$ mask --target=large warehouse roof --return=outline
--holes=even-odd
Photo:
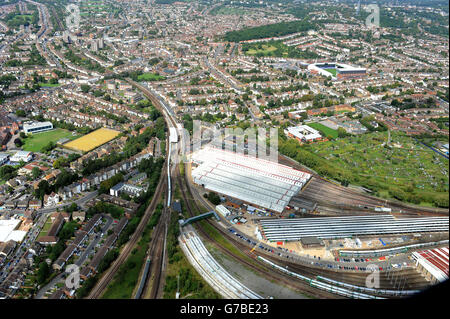
[[[16,229],[22,221],[18,219],[9,219],[7,220],[0,220],[0,242],[6,242],[10,240],[14,240],[14,241],[18,242],[22,241],[26,234],[26,232],[22,231]]]
[[[349,237],[355,235],[368,235],[389,234],[431,232],[437,232],[448,231],[449,223],[448,217],[407,218],[395,218],[391,215],[379,215],[377,216],[362,216],[340,217],[307,218],[293,219],[264,219],[260,221],[263,233],[266,238],[271,241],[297,241],[305,237],[314,236],[320,238],[340,238]]]
[[[415,252],[413,254],[414,259],[419,263],[440,282],[447,280],[449,276],[449,250],[448,246],[443,248],[438,248],[434,249]]]
[[[223,194],[278,212],[282,212],[293,196],[297,194],[306,182],[310,179],[311,175],[274,162],[234,153],[210,147],[207,147],[195,153],[192,158],[195,162],[201,164],[191,173],[196,184],[203,185],[207,189]]]

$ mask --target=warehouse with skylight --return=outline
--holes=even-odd
[[[253,157],[222,150],[212,147],[207,147],[193,154],[192,159],[194,164],[199,165],[191,172],[194,182],[208,190],[232,197],[243,201],[272,211],[281,213],[285,208],[293,196],[297,194],[312,176],[308,173],[296,170],[284,165]]]

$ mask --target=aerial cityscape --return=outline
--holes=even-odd
[[[416,297],[449,281],[449,2],[445,0],[104,0],[0,0],[0,299],[275,299],[406,299]],[[201,314],[202,307],[181,309],[180,313]],[[261,306],[256,314],[270,311]]]

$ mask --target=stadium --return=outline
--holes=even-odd
[[[308,69],[310,73],[323,75],[327,77],[331,76],[333,80],[341,80],[359,78],[366,76],[366,69],[364,68],[355,67],[345,64],[333,62],[325,62],[323,63],[316,63],[308,65]]]

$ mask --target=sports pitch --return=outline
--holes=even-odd
[[[120,132],[110,129],[105,128],[101,128],[80,138],[70,142],[64,144],[64,147],[78,151],[87,152],[112,140],[118,136]]]
[[[335,68],[326,68],[328,69],[323,69],[326,71],[332,74],[332,76],[336,77],[337,71],[337,69]]]
[[[36,152],[41,152],[42,148],[50,142],[56,142],[60,139],[67,138],[72,140],[78,137],[73,135],[70,131],[58,128],[45,132],[30,134],[24,141],[23,150],[27,151]]]

